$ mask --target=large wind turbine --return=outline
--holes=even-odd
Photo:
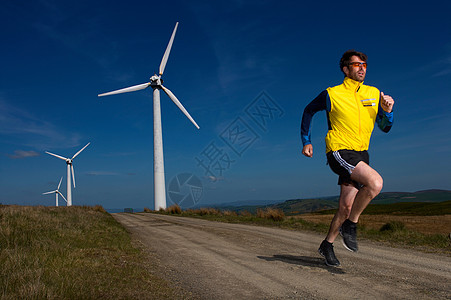
[[[161,117],[160,102],[160,89],[162,89],[194,125],[199,129],[198,125],[176,97],[171,91],[162,85],[163,80],[160,78],[163,74],[171,49],[178,25],[177,21],[168,45],[162,59],[159,69],[159,75],[154,75],[150,78],[150,82],[129,87],[98,95],[99,97],[104,96],[117,94],[136,91],[144,89],[150,86],[153,88],[153,102],[154,124],[154,198],[155,210],[159,210],[161,208],[166,209],[166,203],[165,181],[164,172],[163,146],[162,137]]]
[[[63,160],[66,161],[67,167],[67,206],[71,206],[72,204],[71,182],[71,174],[72,172],[73,185],[75,189],[75,177],[74,173],[73,160],[91,143],[88,143],[71,158],[66,158],[62,156],[48,152],[46,151],[47,154],[54,156]]]
[[[59,190],[59,188],[60,188],[63,177],[61,177],[60,181],[56,190],[43,193],[43,195],[48,194],[50,194],[55,193],[56,197],[56,207],[58,207],[58,194],[62,196],[65,201],[67,202],[66,198],[64,196]]]

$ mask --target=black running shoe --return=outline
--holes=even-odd
[[[357,252],[358,251],[358,247],[356,238],[357,234],[357,223],[354,223],[348,219],[347,218],[340,228],[340,235],[342,236],[343,240],[342,240],[344,247],[348,250],[353,252]]]
[[[333,248],[333,244],[328,242],[325,239],[321,244],[318,250],[319,254],[326,258],[326,265],[331,266],[337,267],[341,264],[340,263],[336,257]]]

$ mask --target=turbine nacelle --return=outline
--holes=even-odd
[[[161,89],[163,82],[162,78],[161,80],[161,75],[159,76],[155,74],[151,77],[150,78],[150,85],[153,89],[158,88],[156,89]]]
[[[162,81],[161,76],[159,76],[155,74],[151,77],[150,78],[151,82],[151,86],[155,86],[156,85],[161,86],[163,82],[163,79]]]

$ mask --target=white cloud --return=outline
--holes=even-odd
[[[40,156],[40,155],[38,152],[34,151],[32,151],[16,150],[15,149],[14,154],[7,154],[7,156],[13,159],[20,159],[24,158]]]
[[[227,90],[236,85],[240,86],[244,83],[249,86],[252,83],[264,86],[268,83],[268,79],[272,76],[279,65],[286,59],[275,54],[269,49],[277,49],[277,44],[281,42],[284,38],[283,32],[286,31],[286,24],[274,24],[269,27],[264,24],[265,20],[259,19],[222,19],[211,13],[211,9],[209,4],[204,5],[198,4],[193,12],[206,35],[215,54],[216,60],[218,64],[217,71],[217,77],[222,89]],[[237,1],[234,3],[228,3],[224,8],[227,14],[233,14],[242,10],[244,5],[252,6],[248,2],[242,1]],[[267,30],[261,31],[263,25]],[[266,47],[261,47],[262,44],[268,46]]]
[[[431,77],[438,77],[445,76],[451,74],[451,53],[448,57],[442,60],[438,61],[437,65],[442,69]]]
[[[78,133],[68,133],[63,131],[47,120],[42,120],[26,110],[13,106],[0,97],[0,136],[2,136],[2,140],[15,144],[36,148],[40,150],[52,148],[62,148],[79,146],[81,137]]]
[[[109,38],[102,32],[103,16],[93,11],[83,11],[83,18],[80,19],[81,10],[83,5],[73,10],[68,8],[63,4],[56,5],[47,1],[40,0],[40,9],[45,17],[38,17],[32,23],[33,28],[41,35],[46,37],[54,41],[58,44],[64,47],[69,51],[77,54],[90,60],[94,63],[108,70],[110,66],[114,64],[119,57],[118,44],[116,41]],[[126,73],[122,70],[120,73],[116,71],[112,71],[107,75],[110,80],[115,80],[121,82],[126,82],[134,76],[133,72]]]
[[[133,176],[137,174],[133,173],[125,173],[106,171],[89,171],[84,173],[87,174],[85,175],[92,176],[129,176]]]
[[[85,175],[96,176],[118,176],[122,174],[116,172],[100,171],[90,171],[85,173],[87,174]]]
[[[224,177],[208,176],[203,177],[212,182],[214,182],[223,181],[224,179]]]

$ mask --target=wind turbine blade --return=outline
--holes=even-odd
[[[111,95],[124,93],[136,91],[144,89],[148,87],[151,83],[149,82],[147,83],[145,83],[129,87],[113,91],[101,94],[98,94],[98,97],[106,96]]]
[[[59,188],[60,188],[63,177],[61,177],[57,190],[59,190]]]
[[[74,189],[75,187],[75,181],[74,168],[72,163],[71,166],[71,170],[73,182]]]
[[[55,191],[52,191],[48,192],[42,193],[43,195],[47,194],[51,194],[56,192]]]
[[[88,146],[89,146],[90,142],[86,145],[80,150],[72,157],[72,160],[77,156]]]
[[[67,202],[66,198],[64,196],[61,192],[57,191],[58,194],[62,196],[65,201]]]
[[[170,98],[179,108],[188,118],[196,127],[198,130],[200,127],[198,125],[187,111],[183,106],[181,103],[171,91],[163,86],[161,86],[164,91]]]
[[[163,73],[169,56],[174,39],[178,25],[178,22],[177,22],[174,29],[168,45],[165,52],[163,57],[159,68],[159,71],[160,77]]]
[[[46,151],[47,152],[44,152],[48,154],[56,157],[66,161],[68,159],[66,158],[56,154],[51,153]]]

